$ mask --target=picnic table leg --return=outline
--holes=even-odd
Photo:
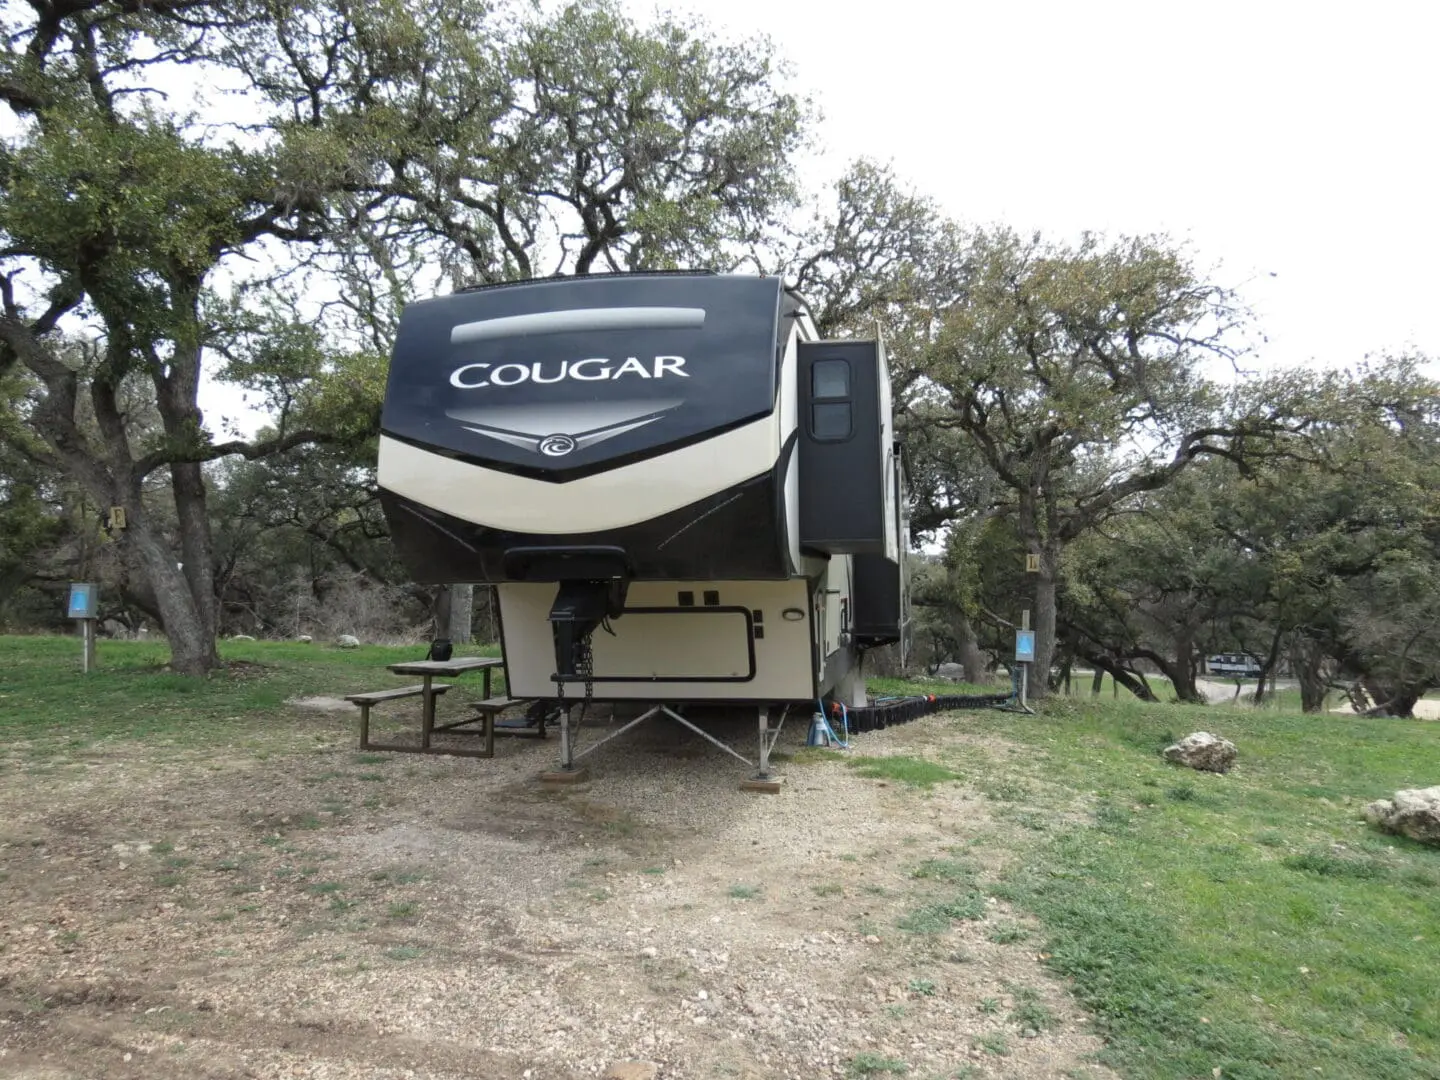
[[[432,690],[432,676],[428,673],[423,675],[422,708],[422,722],[421,745],[422,749],[429,749],[431,745],[431,739],[435,716],[435,702]]]

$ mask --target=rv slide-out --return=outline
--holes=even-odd
[[[492,584],[498,603],[508,687],[518,697],[580,699],[589,688],[598,701],[799,703],[833,694],[859,705],[858,659],[866,648],[903,640],[909,619],[905,566],[908,532],[903,468],[892,428],[890,385],[881,341],[818,341],[802,301],[776,278],[686,272],[571,277],[480,288],[412,304],[404,311],[394,348],[382,418],[378,479],[394,542],[417,582]]]

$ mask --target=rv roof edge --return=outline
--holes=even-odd
[[[673,276],[718,276],[720,272],[713,269],[696,268],[667,270],[659,269],[640,271],[614,271],[592,272],[582,275],[557,274],[514,281],[478,283],[456,289],[455,294],[476,292],[558,282],[574,281],[578,278],[597,279],[622,277],[627,278],[646,276],[652,277]]]

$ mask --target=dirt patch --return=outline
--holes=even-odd
[[[341,698],[322,696],[314,696],[287,700],[285,704],[294,708],[320,711],[325,712],[336,712],[354,714],[358,712],[357,707],[352,703]]]
[[[355,753],[348,717],[298,710],[293,720],[314,736],[307,748],[148,757],[143,747],[70,763],[12,761],[0,799],[0,1075],[26,1077],[357,1077],[566,1079],[597,1076],[620,1058],[658,1061],[664,1078],[845,1076],[858,1062],[879,1068],[905,1064],[911,1077],[1109,1075],[1086,1061],[1100,1047],[1078,1009],[1041,968],[1033,926],[985,891],[1015,827],[978,788],[949,782],[924,790],[859,777],[839,760],[786,764],[786,791],[774,797],[738,791],[745,767],[674,725],[646,724],[585,759],[594,779],[572,790],[546,791],[532,778],[555,760],[556,740],[501,739],[493,761]],[[1010,754],[999,738],[969,744],[938,716],[856,739],[864,753]],[[746,752],[754,720],[712,724],[711,730]],[[804,724],[788,729],[781,751],[800,751]],[[582,749],[607,730],[582,732]]]

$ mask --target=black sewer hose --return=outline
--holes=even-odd
[[[1009,693],[980,695],[927,695],[878,700],[875,704],[864,707],[845,707],[843,711],[851,734],[877,730],[907,722],[935,713],[949,710],[997,707],[1010,702],[1014,696]],[[833,715],[841,715],[841,709],[838,704],[831,705]]]

